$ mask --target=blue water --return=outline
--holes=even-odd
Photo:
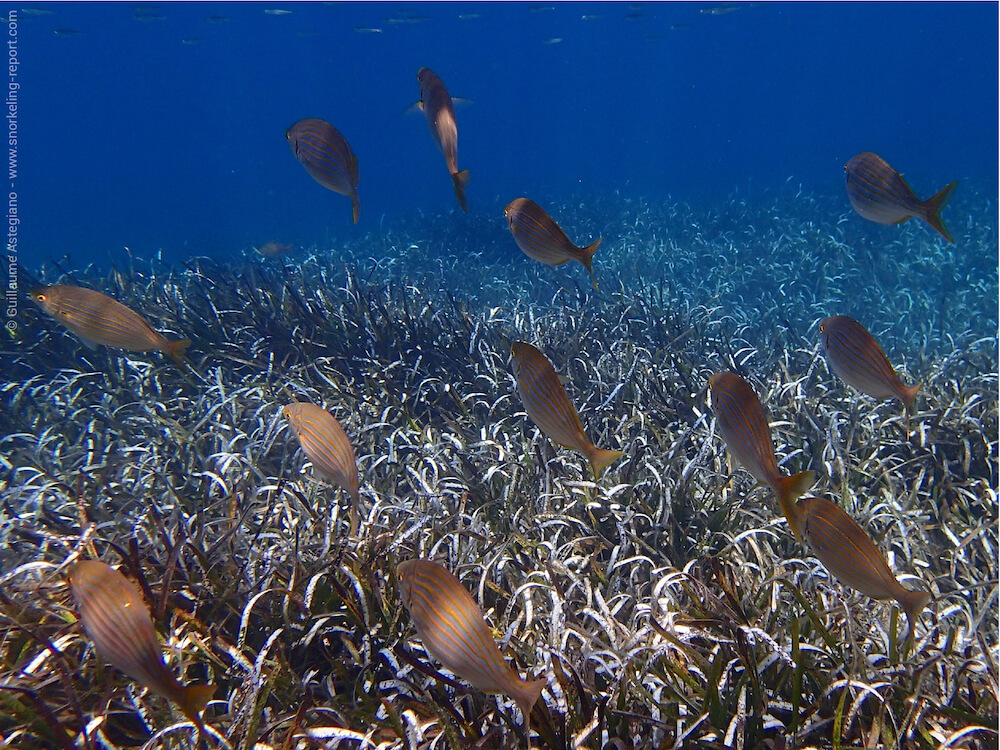
[[[126,245],[141,256],[227,255],[271,239],[322,246],[363,237],[407,214],[458,210],[450,180],[421,115],[404,113],[419,98],[415,72],[423,65],[436,70],[454,96],[470,100],[458,108],[459,167],[471,169],[470,211],[502,222],[501,207],[521,194],[546,202],[610,193],[707,203],[794,186],[840,195],[846,213],[842,165],[859,150],[875,150],[904,174],[922,198],[955,179],[995,194],[998,170],[997,4],[993,3],[731,4],[737,10],[711,15],[708,4],[273,4],[36,4],[18,11],[19,94],[18,145],[19,260],[28,267],[70,252],[73,262],[105,259]],[[317,185],[294,159],[283,132],[304,116],[326,118],[345,135],[360,160],[361,223],[350,224],[350,201]],[[962,214],[962,187],[947,210]]]

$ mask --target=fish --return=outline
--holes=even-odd
[[[718,6],[702,8],[699,12],[703,14],[719,16],[724,15],[738,10],[743,6],[739,5],[726,5],[722,6]]]
[[[768,485],[774,493],[793,533],[802,540],[802,527],[795,501],[815,483],[815,472],[808,470],[789,476],[782,476],[778,471],[769,424],[763,408],[752,387],[740,375],[730,372],[720,372],[712,375],[709,380],[712,408],[716,416],[717,424],[729,452],[759,483]]]
[[[820,340],[830,366],[841,379],[861,392],[878,399],[898,398],[909,411],[922,384],[907,386],[903,384],[884,352],[868,330],[854,319],[844,315],[837,315],[824,319],[819,326]]]
[[[804,539],[825,568],[843,584],[875,599],[894,599],[900,604],[908,619],[911,635],[918,617],[931,599],[930,593],[903,587],[892,572],[885,559],[871,538],[855,520],[835,503],[819,497],[807,497],[798,501],[797,506],[801,520]]]
[[[595,251],[604,238],[599,238],[587,247],[579,247],[574,244],[548,213],[530,199],[522,197],[510,202],[504,209],[504,215],[517,245],[528,257],[550,266],[558,266],[570,260],[575,260],[583,265],[590,275],[595,288],[599,288],[593,273],[592,262]]]
[[[871,152],[862,152],[850,159],[844,167],[848,197],[855,211],[864,218],[880,224],[899,224],[915,216],[926,222],[950,244],[954,241],[940,214],[959,182],[951,182],[929,199],[921,201],[900,174],[879,156]]]
[[[102,658],[143,686],[177,704],[187,718],[194,722],[200,731],[204,731],[201,713],[215,692],[213,684],[182,686],[165,662],[149,610],[138,587],[117,570],[98,560],[83,560],[73,564],[69,571],[69,583],[83,628]]]
[[[458,132],[452,98],[439,77],[427,67],[421,67],[418,71],[417,77],[420,87],[420,100],[418,105],[425,115],[433,140],[444,156],[459,204],[464,212],[468,212],[468,204],[465,192],[470,176],[468,168],[459,172],[457,164],[457,154]]]
[[[130,351],[139,352],[158,350],[175,361],[183,371],[189,367],[184,355],[191,342],[187,339],[170,341],[154,330],[140,314],[107,295],[91,289],[69,285],[54,285],[33,290],[29,296],[47,313],[80,338],[91,350],[101,344]]]
[[[340,424],[331,413],[319,406],[306,402],[297,402],[284,406],[283,412],[296,436],[303,451],[312,463],[314,469],[320,476],[347,491],[351,498],[351,520],[350,535],[356,534],[358,526],[359,478],[355,456],[351,442]]]
[[[357,159],[346,139],[335,127],[325,120],[314,118],[307,118],[297,122],[287,129],[286,136],[297,159],[313,179],[328,189],[351,198],[353,207],[353,220],[356,225],[359,221],[360,205],[357,189],[359,181],[359,172]]]
[[[293,11],[282,9],[265,9],[264,12],[265,14],[277,16],[282,16],[291,15]]]
[[[262,256],[268,258],[278,257],[287,253],[292,249],[292,245],[274,241],[270,241],[254,249]]]
[[[542,352],[532,345],[522,341],[515,341],[512,345],[513,369],[518,390],[527,414],[543,433],[559,445],[582,452],[591,464],[595,480],[599,478],[602,470],[623,455],[622,451],[601,449],[593,445],[584,433],[581,421],[552,365]]]
[[[456,576],[439,563],[422,559],[410,559],[397,565],[400,599],[410,616],[426,650],[434,659],[482,692],[507,694],[519,706],[527,726],[531,711],[548,680],[524,680],[504,659],[477,603]]]

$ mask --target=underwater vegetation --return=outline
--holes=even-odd
[[[104,272],[54,260],[39,270],[39,283],[78,285],[103,292],[138,313],[164,341],[190,340],[189,373],[158,353],[88,347],[26,299],[19,340],[0,347],[0,745],[21,748],[407,748],[524,747],[522,711],[507,695],[480,692],[428,654],[400,593],[397,566],[415,558],[435,560],[454,575],[479,607],[515,680],[546,682],[529,709],[532,748],[996,747],[998,710],[998,343],[995,206],[963,185],[965,220],[952,205],[950,245],[920,222],[880,228],[849,214],[843,196],[763,195],[702,207],[609,195],[545,202],[573,237],[602,237],[599,292],[576,263],[549,268],[518,252],[498,203],[493,219],[477,215],[415,216],[350,244],[217,261],[199,256],[176,268],[136,261]],[[791,531],[771,492],[730,458],[708,398],[710,376],[725,370],[745,378],[766,410],[779,476],[816,472],[809,493],[844,510],[872,540],[901,586],[931,594],[909,641],[897,602],[874,600],[842,584]],[[181,707],[115,668],[85,634],[68,579],[79,558],[99,559],[121,571],[148,605],[169,673],[183,686],[214,685],[201,738]],[[623,452],[595,480],[585,455],[555,445],[529,418],[515,384],[510,346],[527,341],[550,361],[592,444]],[[820,345],[820,322],[846,314],[870,331],[905,384],[922,383],[911,407],[865,395],[836,375]],[[360,481],[356,494],[339,455],[326,470],[309,461],[285,413],[296,402],[327,411],[350,440]],[[808,517],[833,518],[819,506]]]

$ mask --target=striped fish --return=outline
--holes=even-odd
[[[559,445],[582,452],[591,464],[595,478],[599,478],[602,470],[624,454],[620,451],[600,449],[593,445],[585,434],[578,413],[571,403],[551,363],[537,348],[526,342],[517,341],[512,344],[513,368],[518,390],[527,413],[543,433]]]
[[[337,193],[351,198],[353,206],[353,222],[358,224],[360,213],[360,204],[357,190],[359,179],[359,172],[357,159],[346,139],[334,126],[324,120],[316,118],[307,118],[294,123],[286,132],[286,136],[298,161],[302,164],[311,177],[325,187]]]
[[[861,392],[878,399],[899,398],[909,410],[920,388],[921,383],[908,387],[903,384],[881,348],[866,328],[849,316],[837,315],[823,320],[819,326],[821,343],[830,366],[841,379]]]
[[[929,592],[908,589],[902,586],[893,574],[886,561],[870,537],[857,522],[836,504],[818,497],[806,497],[797,503],[804,537],[816,556],[829,572],[843,584],[875,599],[893,599],[899,602],[909,621],[911,635],[918,617],[930,600]]]
[[[952,182],[931,198],[921,201],[898,172],[880,157],[872,152],[861,152],[845,164],[847,191],[851,203],[856,212],[868,220],[883,224],[899,224],[915,216],[925,221],[949,242],[953,240],[940,215],[941,211],[950,198],[958,183]]]
[[[444,156],[459,204],[463,211],[468,212],[468,206],[465,189],[470,177],[468,169],[459,171],[457,164],[457,151],[458,131],[452,98],[440,78],[428,68],[420,67],[417,76],[420,88],[420,101],[418,105],[425,115],[433,140]]]
[[[598,285],[594,276],[592,266],[593,256],[601,242],[602,238],[585,247],[577,247],[546,211],[531,200],[523,197],[514,200],[503,209],[511,232],[518,246],[528,257],[550,266],[557,266],[573,259],[586,267],[596,290]]]
[[[98,560],[84,560],[74,564],[69,572],[69,582],[83,627],[101,657],[142,685],[177,704],[186,716],[203,731],[204,727],[200,716],[215,690],[215,685],[182,686],[165,663],[149,610],[138,588],[118,571]]]
[[[712,407],[716,417],[718,428],[731,455],[762,484],[766,484],[772,489],[795,536],[801,540],[802,536],[801,522],[794,501],[815,482],[815,473],[809,470],[787,477],[780,474],[777,466],[770,429],[764,410],[756,394],[746,380],[731,371],[713,374],[709,380]]]
[[[136,352],[158,350],[172,359],[184,370],[188,367],[184,354],[190,343],[190,339],[169,341],[153,329],[141,315],[103,293],[82,287],[67,285],[54,285],[31,291],[30,296],[44,311],[62,324],[81,339],[85,345],[93,349],[99,344]]]
[[[426,650],[434,659],[481,691],[506,694],[518,704],[527,725],[531,710],[547,681],[543,679],[525,681],[503,659],[479,606],[457,577],[440,564],[428,560],[412,559],[399,564],[397,568],[400,599],[408,611]]]
[[[307,402],[298,402],[284,406],[283,411],[298,439],[301,448],[311,462],[315,471],[324,478],[347,491],[351,498],[351,535],[356,534],[358,526],[359,479],[354,452],[348,437],[335,417],[323,408]]]

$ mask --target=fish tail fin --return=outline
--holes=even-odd
[[[924,217],[928,224],[940,234],[950,243],[954,242],[953,238],[946,227],[940,214],[943,208],[949,200],[959,182],[955,181],[946,186],[935,195],[923,202],[923,206],[925,213]]]
[[[543,678],[542,679],[527,681],[521,681],[518,686],[517,695],[513,697],[521,710],[523,715],[523,721],[527,728],[531,711],[540,696],[542,690],[547,684],[547,680]]]
[[[163,352],[169,357],[174,360],[181,369],[186,371],[190,366],[185,357],[185,352],[192,342],[188,339],[172,341],[165,341],[163,348]]]
[[[598,247],[604,238],[598,238],[595,242],[585,247],[580,249],[582,256],[582,261],[581,261],[590,274],[595,290],[599,290],[598,284],[594,275],[592,265],[593,257]]]
[[[470,178],[469,170],[466,169],[459,172],[452,174],[454,189],[460,206],[464,212],[468,213],[468,205],[465,190]]]
[[[925,591],[910,589],[905,589],[899,598],[899,602],[903,609],[909,623],[910,637],[914,635],[915,631],[915,627],[920,615],[929,603],[931,598],[931,594]]]
[[[214,695],[216,687],[213,683],[203,685],[190,685],[183,688],[178,701],[183,713],[191,720],[202,727],[201,713]]]
[[[904,386],[901,387],[900,397],[904,404],[905,408],[908,414],[922,384],[923,383],[918,383],[910,387]]]
[[[352,200],[353,216],[353,221],[356,225],[358,223],[360,215],[360,202],[358,194],[356,190],[351,195]]]
[[[595,481],[599,479],[603,469],[624,455],[622,451],[601,449],[594,446],[592,451],[589,453],[588,458],[592,466]]]
[[[807,470],[791,476],[778,478],[774,488],[781,508],[794,534],[799,541],[803,540],[801,512],[795,502],[796,499],[807,492],[815,482],[815,471]]]

